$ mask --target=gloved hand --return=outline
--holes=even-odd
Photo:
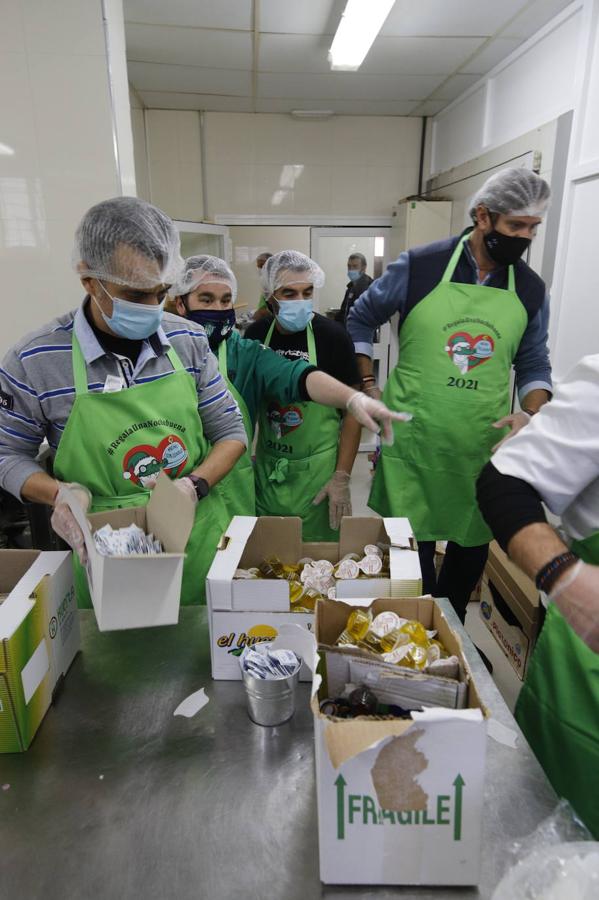
[[[81,563],[85,565],[87,557],[83,534],[70,508],[64,500],[63,488],[67,488],[74,493],[84,512],[88,510],[92,499],[91,494],[87,488],[77,483],[60,483],[54,502],[54,508],[51,518],[51,524],[54,530],[73,550],[77,555]]]
[[[198,502],[198,497],[193,482],[187,477],[183,477],[175,480],[173,483],[180,491],[194,502],[194,504]]]
[[[493,423],[493,427],[499,429],[510,425],[511,431],[503,439],[492,448],[492,452],[496,452],[504,443],[513,437],[530,421],[531,416],[523,410],[503,418]]]
[[[554,602],[572,628],[591,650],[599,654],[599,566],[592,565],[579,561],[575,566],[565,572],[549,595],[549,599]]]
[[[392,445],[394,440],[392,425],[393,420],[406,422],[412,419],[412,414],[401,412],[392,412],[383,403],[368,396],[362,392],[355,392],[349,399],[346,405],[348,410],[358,422],[376,434],[380,433],[381,429],[377,422],[381,423],[383,433],[382,442],[387,445]]]
[[[328,495],[329,501],[329,524],[331,529],[336,530],[339,528],[342,516],[352,516],[352,511],[350,489],[350,475],[343,471],[336,471],[331,478],[313,500],[313,505],[319,505]]]

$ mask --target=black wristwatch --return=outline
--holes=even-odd
[[[206,497],[209,493],[210,489],[208,482],[203,478],[192,474],[188,476],[194,486],[198,500],[199,501]]]

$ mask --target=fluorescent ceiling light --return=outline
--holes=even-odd
[[[395,0],[348,0],[339,25],[329,52],[329,60],[332,70],[356,71],[362,63],[394,4]]]
[[[334,115],[334,111],[329,109],[296,109],[291,111],[291,116],[300,119],[323,119],[331,117]]]

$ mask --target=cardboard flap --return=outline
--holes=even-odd
[[[324,736],[328,754],[334,768],[338,769],[342,764],[374,746],[381,741],[393,736],[401,736],[413,726],[413,721],[398,719],[394,721],[356,718],[352,720],[328,723],[325,729]]]
[[[241,568],[246,568],[258,565],[264,558],[276,556],[284,563],[294,563],[302,556],[302,520],[298,517],[260,517],[259,522],[261,527],[253,529],[247,541],[243,555],[240,561]]]
[[[58,554],[41,552],[33,564],[17,583],[6,599],[0,606],[0,641],[10,636],[35,603],[29,599],[41,581],[45,576],[53,574],[57,567],[57,555],[60,556],[60,563],[69,554],[65,551]]]
[[[383,521],[392,546],[403,549],[413,549],[412,544],[414,537],[411,525],[408,518],[384,518]]]
[[[386,543],[389,539],[385,529],[383,520],[374,516],[366,517],[344,517],[341,522],[339,544],[339,559],[349,553],[356,552],[362,555],[364,546],[368,544],[376,544],[379,540]]]
[[[192,499],[179,490],[165,473],[161,471],[146,508],[146,520],[148,532],[153,533],[161,542],[165,551],[169,553],[184,553],[194,522],[196,505]]]

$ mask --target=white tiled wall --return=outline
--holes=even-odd
[[[283,114],[215,113],[205,113],[205,138],[207,185],[207,211],[208,216],[245,215],[330,215],[332,219],[341,216],[389,216],[392,204],[417,190],[421,125],[419,118],[337,116],[324,121],[298,120]]]
[[[74,230],[85,209],[97,201],[121,193],[113,142],[113,126],[101,0],[54,0],[48,4],[33,0],[0,0],[0,207],[0,264],[4,294],[0,346],[0,356],[23,334],[77,304],[81,296],[80,284],[69,266]]]
[[[145,113],[146,136],[149,170],[149,182],[151,201],[177,220],[202,221],[204,217],[200,139],[200,117],[198,112],[148,109]]]

